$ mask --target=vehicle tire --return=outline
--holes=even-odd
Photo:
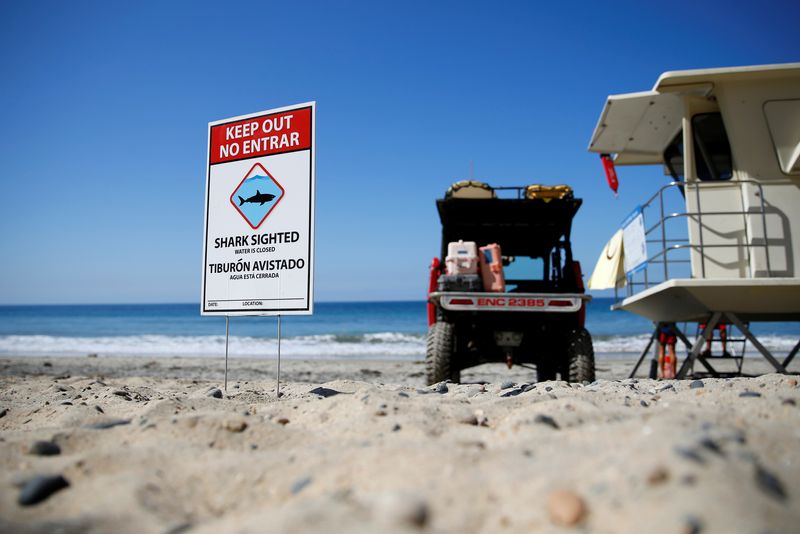
[[[453,360],[454,348],[454,324],[439,321],[430,326],[427,337],[426,352],[426,380],[429,386],[447,380],[459,383],[460,377],[460,371]]]
[[[584,328],[578,328],[570,331],[567,336],[566,365],[566,372],[562,372],[562,377],[569,382],[593,382],[595,379],[595,369],[593,345],[590,333]]]

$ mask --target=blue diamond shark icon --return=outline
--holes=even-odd
[[[231,195],[230,201],[233,206],[242,216],[253,229],[257,229],[275,208],[283,197],[285,192],[283,188],[277,181],[260,163],[256,163],[245,176]]]

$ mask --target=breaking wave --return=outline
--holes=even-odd
[[[599,354],[623,354],[630,353],[638,355],[647,345],[650,338],[650,334],[631,336],[603,336],[593,338],[594,351]],[[775,335],[757,335],[758,339],[767,349],[780,355],[789,353],[798,341],[795,337]],[[740,341],[729,341],[728,350],[737,355],[744,346],[746,356],[759,355],[758,351],[748,342],[745,347]],[[680,354],[685,352],[679,341],[676,349]],[[715,344],[715,349],[719,351],[719,345]]]
[[[184,336],[148,335],[92,337],[78,337],[35,335],[0,335],[0,355],[81,356],[95,354],[102,356],[125,356],[162,357],[179,356],[214,357],[225,356],[225,336]],[[416,359],[424,357],[424,336],[411,334],[387,332],[348,336],[327,334],[284,338],[281,342],[281,357],[303,359],[361,358]],[[272,358],[277,354],[277,342],[275,338],[231,336],[229,342],[229,356]]]
[[[0,356],[83,356],[94,353],[100,356],[185,357],[224,357],[225,337],[217,335],[198,336],[148,335],[81,337],[38,335],[0,335]],[[420,334],[384,332],[364,334],[332,334],[301,336],[283,338],[281,345],[281,357],[300,359],[423,359],[425,351],[425,336]],[[636,357],[645,347],[651,336],[645,334],[629,336],[594,336],[594,349],[599,359],[610,357]],[[273,358],[277,352],[277,340],[273,338],[240,336],[230,336],[229,355],[256,358]],[[764,335],[758,338],[767,348],[780,356],[789,352],[798,341],[794,336]],[[738,353],[741,349],[741,343],[729,343],[729,350]],[[747,344],[746,355],[757,355],[755,348]]]

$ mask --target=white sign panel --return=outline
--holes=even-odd
[[[209,148],[206,187],[206,200],[201,315],[272,315],[311,314],[313,310],[314,224],[315,190],[315,102],[208,123]]]
[[[625,220],[622,225],[623,236],[624,266],[624,271],[628,274],[639,269],[645,265],[647,260],[647,255],[646,238],[643,215],[641,209],[637,207]]]

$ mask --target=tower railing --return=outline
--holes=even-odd
[[[725,184],[740,186],[751,183],[757,189],[758,205],[745,210],[744,203],[741,210],[703,211],[700,190],[717,186],[722,182],[698,182],[690,183],[674,181],[663,186],[640,207],[644,221],[647,258],[640,268],[624,275],[625,295],[621,298],[619,289],[615,289],[616,300],[633,295],[668,280],[676,278],[706,278],[706,259],[712,249],[744,249],[747,268],[746,277],[755,278],[754,267],[751,258],[751,250],[758,247],[764,250],[767,277],[773,277],[770,257],[766,207],[763,183],[748,179],[725,182]],[[719,216],[742,218],[742,228],[745,238],[744,242],[728,243],[707,243],[703,233],[707,231],[702,221]],[[696,205],[696,211],[687,211],[685,198],[680,199],[683,205],[683,211],[668,211],[665,207],[665,192],[675,190],[694,197]],[[760,220],[762,229],[757,237],[763,237],[763,242],[757,242],[752,222],[753,218]],[[697,229],[696,242],[692,242],[689,237],[689,225],[693,221]],[[694,261],[699,262],[699,276],[692,273],[692,252],[696,253]],[[616,285],[621,286],[624,281],[621,277]],[[784,183],[776,181],[769,185]],[[669,224],[678,221],[684,224]]]

